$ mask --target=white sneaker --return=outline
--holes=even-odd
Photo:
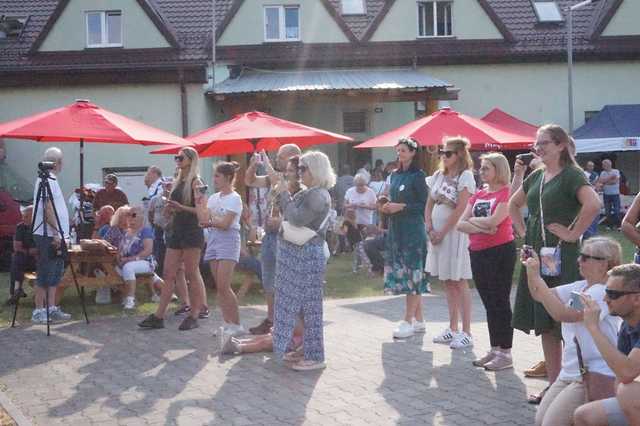
[[[127,296],[125,299],[123,306],[124,309],[126,310],[130,310],[135,309],[135,298],[131,296]]]
[[[426,331],[426,321],[416,321],[414,320],[412,324],[414,332],[415,333],[425,333]]]
[[[434,343],[450,344],[454,337],[454,333],[452,332],[450,328],[446,328],[446,329],[432,339],[433,343]]]
[[[464,332],[457,332],[454,336],[450,344],[450,348],[455,349],[459,349],[473,346],[473,340],[471,336]]]
[[[154,303],[159,303],[160,301],[160,295],[154,292],[151,298],[151,302]]]
[[[225,327],[225,333],[229,334],[232,337],[239,337],[250,333],[240,324],[234,324],[230,323],[232,324],[227,324]]]
[[[46,324],[46,311],[43,309],[34,309],[32,313],[31,321],[35,324]]]
[[[413,326],[406,321],[402,320],[393,331],[393,337],[398,339],[402,339],[410,337],[414,335],[414,330]]]
[[[51,306],[49,312],[49,317],[50,321],[67,321],[71,319],[71,315],[63,311],[57,306]],[[46,319],[46,312],[41,315],[45,316],[45,321]]]

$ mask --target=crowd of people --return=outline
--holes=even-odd
[[[540,404],[535,424],[548,425],[633,424],[640,416],[640,383],[640,265],[624,262],[620,243],[596,234],[602,206],[598,192],[603,192],[607,226],[619,228],[634,245],[640,246],[640,195],[620,223],[619,173],[607,159],[599,176],[588,162],[583,170],[575,161],[575,143],[559,125],[546,125],[539,128],[532,155],[518,156],[512,171],[506,156],[496,152],[481,155],[477,183],[467,138],[447,137],[439,150],[439,170],[427,177],[420,164],[420,146],[416,140],[402,137],[395,146],[396,162],[361,168],[353,177],[345,166],[337,178],[328,157],[320,151],[301,152],[295,144],[281,146],[273,162],[264,151],[253,155],[244,174],[244,183],[256,191],[248,207],[234,187],[239,164],[225,161],[214,165],[212,180],[215,190],[210,191],[201,178],[197,151],[185,147],[175,156],[176,178],[163,177],[161,169],[151,166],[144,179],[149,191],[141,206],[132,205],[117,187],[117,175],[108,175],[93,201],[93,235],[118,247],[118,270],[124,280],[123,307],[135,308],[136,274],[151,274],[151,297],[158,309],[138,324],[141,328],[160,329],[175,292],[182,303],[177,313],[186,315],[178,329],[188,331],[209,315],[201,265],[206,264],[213,278],[223,322],[215,332],[222,353],[231,354],[271,351],[295,370],[314,370],[326,367],[323,333],[323,290],[328,259],[342,252],[353,252],[353,272],[383,276],[385,294],[406,295],[404,318],[392,329],[393,338],[404,339],[426,331],[422,295],[431,291],[429,277],[437,278],[445,288],[450,325],[432,340],[455,349],[472,347],[470,278],[474,283],[486,312],[491,349],[472,363],[491,372],[511,368],[514,330],[540,335],[549,387],[529,401]],[[33,322],[70,318],[55,303],[55,292],[65,264],[59,253],[69,232],[69,216],[57,180],[50,180],[53,198],[47,206],[37,206],[36,229],[29,230],[31,209],[24,209],[24,224],[18,227],[11,279],[12,297],[20,297],[22,272],[36,262],[38,282]],[[241,322],[238,298],[231,285],[235,269],[250,268],[261,280],[268,309],[262,323],[248,329]],[[50,147],[42,160],[54,162],[53,177],[62,169],[62,151]],[[521,267],[513,308],[509,299],[516,265]],[[260,259],[247,250],[248,241],[260,240]],[[519,253],[516,247],[516,238],[525,241]],[[60,223],[54,217],[51,206],[55,205]]]

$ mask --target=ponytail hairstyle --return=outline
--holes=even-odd
[[[576,149],[575,142],[561,126],[554,124],[548,124],[540,127],[537,132],[537,136],[543,133],[547,135],[556,145],[565,145],[560,155],[559,162],[562,167],[571,166],[579,167],[575,160],[575,155]]]
[[[231,162],[224,162],[218,163],[215,167],[215,172],[220,174],[224,176],[230,183],[233,188],[235,183],[236,174],[240,167],[238,163],[234,161]]]
[[[464,171],[473,169],[473,161],[469,152],[470,142],[467,138],[460,136],[453,137],[445,137],[443,140],[443,144],[444,148],[453,151],[457,154],[456,172],[460,174]],[[447,173],[449,172],[440,158],[440,168],[443,173]]]

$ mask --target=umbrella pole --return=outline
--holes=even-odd
[[[83,225],[84,221],[83,219],[84,185],[83,179],[84,173],[84,140],[80,138],[80,191],[79,202],[78,223],[76,226],[76,243],[80,244],[80,234],[83,229]]]

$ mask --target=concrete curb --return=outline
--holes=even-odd
[[[18,426],[33,426],[33,422],[26,417],[22,412],[11,400],[8,396],[6,392],[0,386],[0,406],[11,416]]]

